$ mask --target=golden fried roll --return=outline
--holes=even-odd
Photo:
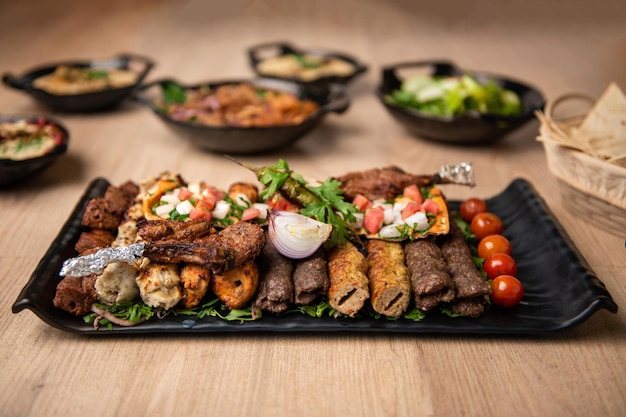
[[[255,294],[259,283],[259,272],[256,263],[252,260],[222,275],[214,275],[211,280],[210,287],[216,296],[231,310],[241,308],[249,302]]]
[[[210,269],[194,264],[186,264],[181,268],[180,279],[182,286],[182,299],[180,303],[186,308],[192,308],[200,304],[208,289],[211,278],[211,273]]]
[[[404,263],[404,253],[401,243],[373,239],[368,241],[366,247],[368,270],[369,285],[371,296],[371,303],[374,310],[380,314],[390,317],[399,317],[405,312],[410,302],[411,294],[409,271]]]
[[[346,242],[330,250],[329,254],[328,267],[330,285],[328,293],[330,305],[339,312],[352,317],[361,310],[365,302],[370,296],[368,284],[367,269],[367,262],[364,255],[350,242]]]

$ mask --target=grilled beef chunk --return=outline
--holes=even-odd
[[[104,196],[90,200],[86,208],[82,221],[82,225],[90,228],[114,230],[120,223],[126,210],[130,207],[136,195],[136,186],[131,182],[123,184],[121,189],[112,185],[107,188]]]
[[[90,253],[102,248],[109,247],[115,238],[112,232],[108,230],[96,229],[95,229],[81,233],[79,239],[75,245],[75,249],[79,255]]]
[[[97,301],[97,295],[94,287],[97,275],[90,275],[85,277],[80,277],[66,276],[57,286],[55,296],[53,300],[53,305],[57,308],[67,311],[78,316],[84,315],[90,312],[92,304]]]

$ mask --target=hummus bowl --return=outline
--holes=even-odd
[[[0,187],[8,187],[31,178],[39,174],[56,162],[67,150],[70,135],[67,129],[60,123],[46,116],[6,115],[0,115]]]
[[[28,94],[36,101],[53,110],[67,112],[92,112],[113,109],[131,94],[133,90],[139,86],[154,65],[150,59],[136,55],[126,54],[120,54],[110,59],[102,60],[72,60],[43,65],[27,71],[22,75],[16,76],[9,73],[3,74],[2,80],[5,85]]]

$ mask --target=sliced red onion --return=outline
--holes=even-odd
[[[273,244],[282,255],[292,259],[300,259],[305,258],[313,254],[329,237],[332,231],[332,226],[300,214],[286,211],[279,211],[273,210],[269,212],[268,221],[268,235]]]

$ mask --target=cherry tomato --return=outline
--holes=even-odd
[[[516,306],[520,301],[524,293],[524,289],[522,284],[516,277],[509,275],[500,275],[491,282],[492,292],[490,297],[493,304],[503,307],[508,308]]]
[[[517,266],[515,260],[509,255],[505,253],[496,253],[491,255],[485,259],[483,264],[483,268],[488,278],[493,279],[501,275],[511,275],[515,276],[517,273]]]
[[[487,212],[487,205],[485,201],[481,199],[477,198],[469,198],[461,203],[460,210],[460,214],[463,220],[467,222],[471,222],[474,217],[479,213]]]
[[[488,212],[482,212],[475,215],[470,224],[470,231],[480,240],[489,235],[496,234],[502,234],[503,230],[503,224],[501,219],[496,215],[492,213]]]
[[[494,235],[489,235],[481,239],[477,247],[477,252],[479,257],[485,259],[491,255],[497,253],[505,253],[508,255],[512,255],[512,247],[508,239],[502,235],[498,234],[492,234]]]

